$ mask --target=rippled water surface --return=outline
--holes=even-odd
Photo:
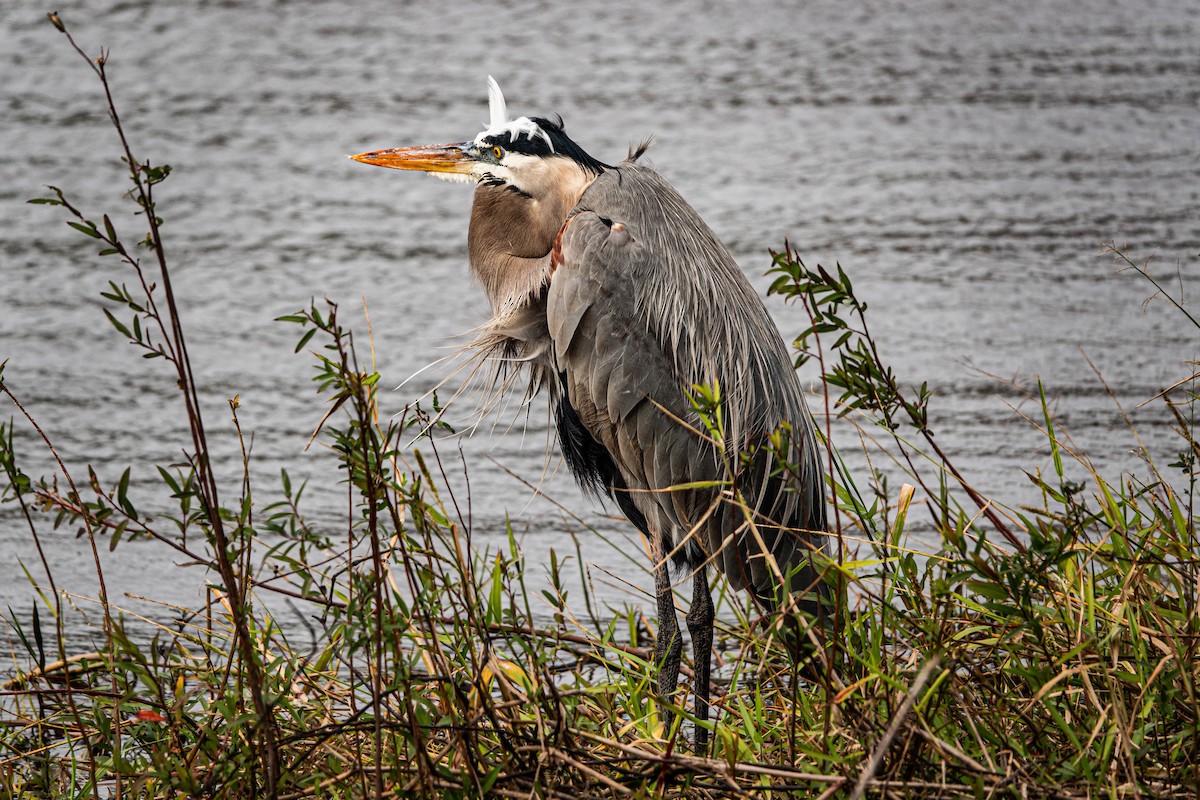
[[[310,383],[312,357],[291,354],[297,330],[271,320],[325,294],[340,301],[347,319],[369,304],[379,370],[393,386],[436,358],[486,315],[485,301],[465,272],[469,189],[347,162],[346,152],[471,138],[487,118],[485,77],[497,76],[515,113],[562,113],[573,136],[600,160],[618,161],[631,143],[655,135],[650,158],[722,237],[757,286],[766,289],[767,249],[789,241],[809,263],[842,264],[871,305],[873,330],[902,379],[932,386],[937,439],[979,487],[1013,503],[1032,498],[1024,471],[1050,463],[1040,436],[1009,404],[1036,413],[1006,381],[1043,379],[1077,442],[1106,475],[1139,468],[1134,439],[1096,370],[1159,456],[1174,448],[1161,405],[1137,406],[1186,373],[1200,338],[1146,283],[1099,255],[1102,241],[1117,240],[1189,298],[1200,284],[1200,6],[1187,2],[1060,2],[870,4],[870,11],[831,2],[667,3],[650,12],[640,3],[223,3],[97,2],[61,3],[62,13],[87,51],[109,48],[113,87],[137,154],[176,169],[158,197],[189,345],[225,474],[236,477],[236,447],[223,398],[239,395],[261,498],[270,495],[280,468],[316,478],[306,507],[314,522],[336,532],[343,495],[329,456],[303,448],[322,411]],[[33,3],[4,4],[0,22],[0,355],[8,384],[39,421],[79,480],[90,463],[106,483],[134,463],[133,496],[153,497],[154,464],[178,461],[185,446],[179,400],[162,363],[141,361],[107,326],[98,294],[118,267],[62,222],[60,210],[23,203],[57,184],[86,209],[111,212],[120,231],[136,232],[97,82]],[[496,543],[508,514],[529,559],[535,589],[549,548],[573,553],[563,513],[505,472],[527,476],[575,513],[610,534],[629,529],[576,491],[546,450],[545,414],[535,405],[526,427],[501,420],[442,446],[467,453],[475,544]],[[173,569],[171,552],[135,541],[104,557],[109,591],[192,603],[204,574]],[[43,575],[23,520],[12,504],[0,507],[0,603],[24,618],[35,599],[21,566]],[[60,589],[95,595],[91,555],[70,531],[43,537]],[[626,597],[604,570],[628,577],[629,567],[583,541],[599,592],[615,603]],[[383,397],[386,412],[397,412],[439,380],[436,368]],[[17,423],[17,439],[33,473],[52,471],[28,427]],[[793,336],[804,320],[802,309],[768,302],[783,332]]]

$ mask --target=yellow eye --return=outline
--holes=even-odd
[[[498,160],[502,158],[504,153],[503,149],[496,145],[493,149],[493,153],[494,157]]]

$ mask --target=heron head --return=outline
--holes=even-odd
[[[354,161],[383,167],[427,172],[435,177],[455,182],[511,186],[528,197],[539,198],[550,192],[581,189],[608,167],[591,156],[566,135],[561,118],[524,117],[509,119],[502,91],[494,79],[488,76],[491,123],[471,141],[429,146],[421,146],[372,151],[350,156]]]

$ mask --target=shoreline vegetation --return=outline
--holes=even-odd
[[[66,609],[50,563],[28,578],[39,600],[30,619],[7,613],[8,638],[19,643],[0,691],[0,799],[116,797],[744,798],[831,797],[997,798],[1194,797],[1200,778],[1200,549],[1195,530],[1197,375],[1186,375],[1156,398],[1176,419],[1177,451],[1145,460],[1145,474],[1105,478],[1072,445],[1040,384],[1033,398],[1053,470],[1029,474],[1042,503],[1014,509],[975,490],[928,426],[932,388],[903,386],[881,358],[847,272],[807,266],[789,246],[774,255],[772,294],[804,306],[812,324],[796,338],[797,362],[818,366],[824,378],[822,428],[840,559],[827,573],[841,588],[842,637],[830,647],[831,671],[818,683],[795,675],[768,621],[718,583],[718,664],[708,757],[690,756],[689,669],[676,697],[654,695],[653,626],[637,607],[602,609],[586,589],[569,600],[564,578],[592,547],[619,547],[596,534],[575,554],[549,553],[549,582],[526,579],[526,557],[510,530],[507,547],[481,551],[444,478],[440,409],[413,407],[397,418],[381,418],[375,396],[379,380],[333,302],[314,303],[280,320],[298,327],[298,345],[316,355],[316,434],[336,453],[351,507],[341,532],[313,530],[301,512],[303,489],[283,473],[277,495],[253,482],[236,397],[228,401],[243,458],[242,480],[222,485],[207,462],[208,437],[172,290],[154,189],[171,171],[139,158],[125,134],[105,72],[106,56],[88,57],[53,13],[50,21],[92,68],[101,88],[145,230],[137,241],[120,237],[108,215],[92,216],[58,189],[32,202],[53,206],[113,265],[104,313],[121,338],[173,371],[191,436],[184,465],[155,466],[170,514],[141,514],[128,495],[130,469],[110,484],[83,465],[63,464],[21,399],[19,376],[0,373],[0,501],[17,507],[35,546],[50,529],[79,529],[95,558],[101,615],[96,653],[69,652],[64,637]],[[195,609],[167,608],[150,644],[129,633],[133,621],[109,599],[97,551],[133,538],[149,539],[185,561],[178,580],[207,582],[207,603]],[[851,476],[827,441],[830,421],[846,415],[859,427],[869,460],[889,459],[906,478],[897,488],[882,474]],[[58,463],[58,475],[35,480],[22,471],[12,432],[26,425]],[[313,642],[291,642],[268,610],[268,597],[284,598],[314,622]],[[1127,254],[1113,245],[1107,254],[1176,304],[1182,325],[1200,325]],[[916,516],[937,539],[920,549],[910,538]],[[675,725],[664,729],[664,702],[674,711]],[[632,552],[629,562],[644,570],[645,553]],[[533,612],[549,601],[554,620]],[[715,409],[708,432],[720,436]]]

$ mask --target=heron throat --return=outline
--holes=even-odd
[[[584,193],[597,176],[566,158],[550,158],[540,161],[536,170],[498,182],[484,181],[476,188],[468,236],[469,261],[473,272],[480,280],[491,306],[494,320],[515,308],[529,306],[543,294],[550,279],[550,258],[555,238]]]
[[[554,395],[556,387],[551,362],[551,339],[546,320],[546,296],[552,276],[552,252],[556,237],[580,199],[597,176],[574,165],[569,159],[547,158],[539,176],[524,183],[522,189],[513,183],[485,181],[478,184],[475,194],[468,237],[468,250],[471,269],[481,283],[493,312],[470,347],[496,365],[494,380],[524,366],[528,397],[547,386]]]

